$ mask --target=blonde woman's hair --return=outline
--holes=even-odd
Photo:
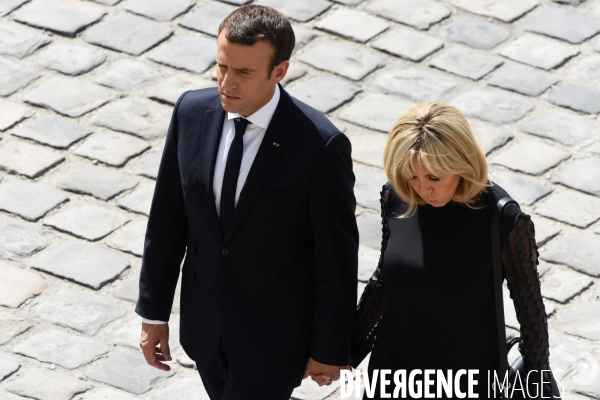
[[[490,185],[491,180],[488,173],[488,167],[484,154],[475,140],[468,123],[462,113],[455,108],[441,103],[429,102],[417,105],[404,114],[396,123],[390,133],[384,152],[384,168],[388,179],[396,192],[409,205],[404,217],[413,214],[417,206],[427,204],[414,190],[409,182],[415,174],[419,161],[432,174],[438,177],[453,175],[459,175],[461,179],[452,200],[476,209],[476,203],[480,196]]]

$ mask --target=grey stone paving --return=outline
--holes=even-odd
[[[45,248],[50,244],[51,238],[48,233],[39,229],[35,226],[33,226],[9,219],[4,218],[0,220],[0,258],[7,259],[13,259],[17,260],[24,257],[28,257]]]
[[[0,345],[3,345],[9,342],[15,337],[28,330],[32,325],[29,323],[18,317],[4,312],[0,312]]]
[[[91,136],[80,145],[74,153],[81,156],[100,161],[109,165],[119,167],[124,165],[130,159],[142,153],[151,146],[145,141],[136,137],[129,135],[108,130],[106,130]]]
[[[464,47],[460,46],[456,46],[433,58],[429,65],[448,72],[475,80],[479,80],[486,75],[503,64],[503,60],[498,57]]]
[[[146,91],[146,96],[151,99],[163,103],[174,105],[181,95],[192,87],[200,89],[216,86],[216,83],[210,80],[200,78],[196,76],[181,73],[170,77],[150,86]]]
[[[26,176],[30,178],[36,178],[55,166],[64,161],[65,157],[61,154],[49,149],[22,141],[14,141],[6,144],[0,147],[0,169],[17,174]]]
[[[372,52],[365,48],[351,42],[337,41],[330,41],[318,45],[302,53],[299,57],[300,60],[316,68],[331,72],[336,73],[342,76],[356,81],[361,79],[379,67],[383,66],[383,61]],[[331,63],[329,59],[335,59],[337,63]]]
[[[587,320],[586,316],[597,315],[600,311],[600,304],[596,303],[591,303],[587,304],[583,303],[571,307],[562,315],[556,320],[556,328],[564,331],[570,334],[596,341],[600,340],[600,324],[598,318],[591,321]]]
[[[143,85],[153,81],[161,76],[159,72],[146,63],[131,60],[126,59],[119,60],[112,64],[109,69],[94,79],[95,82],[108,87],[123,91],[129,91]]]
[[[533,14],[524,19],[523,24],[525,30],[542,34],[577,44],[586,40],[600,32],[600,21],[596,19],[584,16],[580,14],[556,7],[542,7]]]
[[[380,255],[380,251],[374,249],[368,246],[360,245],[359,248],[359,264],[358,279],[364,282],[368,281],[377,267]]]
[[[114,280],[126,269],[130,266],[129,262],[113,251],[83,242],[71,241],[43,253],[31,266],[36,269],[92,288],[97,290],[109,282]]]
[[[562,161],[570,157],[571,154],[559,148],[535,141],[527,140],[514,145],[507,150],[499,154],[490,161],[494,164],[501,165],[516,171],[524,172],[533,175],[538,175],[557,165]]]
[[[444,44],[442,40],[426,34],[418,32],[408,28],[395,28],[385,33],[377,39],[371,42],[370,45],[375,48],[394,55],[413,61],[420,61],[429,55],[442,48]]]
[[[591,114],[595,114],[600,112],[600,90],[586,86],[568,83],[565,83],[552,92],[548,100],[552,103],[556,105]]]
[[[158,173],[160,162],[162,156],[162,152],[155,152],[146,154],[140,157],[135,167],[135,172],[139,175],[145,176],[149,178],[156,179]]]
[[[4,261],[0,261],[0,305],[11,308],[17,308],[27,300],[40,294],[48,285],[39,275],[28,270],[11,265]]]
[[[357,93],[361,91],[361,87],[338,78],[322,77],[316,77],[312,79],[303,81],[301,85],[296,85],[289,90],[290,94],[295,97],[322,112],[326,113],[335,109],[352,99]]]
[[[126,308],[112,301],[105,300],[97,296],[92,296],[80,290],[77,291],[68,289],[48,297],[41,303],[36,306],[35,310],[38,316],[47,322],[75,330],[88,335],[94,335],[107,324],[117,319],[125,316],[127,312]]]
[[[168,38],[174,31],[169,27],[134,15],[123,13],[104,20],[86,31],[84,38],[87,42],[114,50],[124,52],[136,56],[141,54]]]
[[[334,10],[315,24],[316,28],[342,36],[359,42],[364,43],[375,36],[386,30],[389,26],[385,21],[381,19],[364,12],[345,8]]]
[[[538,0],[451,0],[451,4],[466,10],[467,11],[484,16],[495,18],[505,22],[511,22],[520,17],[538,5]]]
[[[569,187],[583,191],[597,196],[600,195],[600,159],[594,158],[587,158],[570,161],[563,166],[553,177],[553,182],[557,182]]]
[[[21,65],[8,59],[0,57],[0,96],[8,96],[29,84],[40,77],[40,73],[36,69]]]
[[[426,30],[432,25],[450,16],[451,11],[448,7],[431,0],[375,0],[368,4],[366,9],[378,15],[419,29]]]
[[[573,61],[573,65],[568,72],[567,76],[575,79],[588,82],[598,80],[600,77],[600,55],[595,54]]]
[[[29,1],[30,0],[5,0],[0,3],[0,16],[4,16],[8,14],[15,9],[21,6]]]
[[[6,100],[0,99],[0,131],[3,131],[11,127],[17,123],[30,116],[33,114],[33,111],[29,108],[20,104],[15,103]]]
[[[493,175],[494,182],[498,184],[509,193],[511,193],[513,198],[519,202],[519,204],[531,205],[541,198],[552,192],[552,188],[538,184],[531,180],[522,178],[521,176],[505,172],[498,172]]]
[[[219,2],[212,2],[207,5],[191,12],[182,18],[180,22],[181,26],[191,29],[213,36],[217,36],[219,26],[222,20],[233,11],[235,7]]]
[[[81,366],[88,364],[108,352],[108,346],[91,339],[55,330],[50,330],[37,335],[32,336],[25,341],[14,347],[13,352],[47,363],[55,364],[68,369],[75,369]]]
[[[447,39],[465,44],[472,47],[488,50],[493,48],[506,40],[510,37],[510,31],[497,25],[478,18],[463,18],[455,18],[452,23],[446,25],[440,30],[440,34]]]
[[[500,70],[491,77],[488,81],[489,85],[494,86],[513,91],[530,96],[538,96],[544,92],[559,81],[557,77],[539,70],[525,66],[512,66]]]
[[[90,71],[103,63],[107,59],[106,55],[103,51],[91,46],[63,44],[58,43],[50,46],[40,53],[39,59],[41,64],[46,68],[57,71],[67,75],[79,75]]]
[[[66,149],[76,142],[92,133],[91,129],[76,122],[62,117],[54,116],[45,116],[34,119],[30,119],[19,125],[12,130],[12,134],[19,137],[35,140],[40,143],[61,149]]]
[[[357,165],[354,171],[356,177],[355,188],[355,194],[358,204],[364,207],[370,208],[373,210],[380,210],[380,193],[383,185],[387,182],[386,174],[379,168],[362,165]]]
[[[146,185],[148,186],[143,186],[128,194],[122,197],[117,197],[117,204],[123,208],[134,212],[143,214],[147,216],[149,215],[152,198],[154,191],[154,185]]]
[[[211,400],[205,390],[201,380],[193,378],[185,378],[171,385],[160,391],[156,397],[159,400],[167,400],[183,398],[191,400]]]
[[[51,226],[57,230],[71,234],[77,237],[83,238],[91,241],[95,241],[109,234],[131,220],[129,217],[113,210],[109,208],[87,205],[81,205],[79,206],[70,206],[64,208],[44,221],[44,225]]]
[[[96,108],[110,100],[110,92],[106,89],[98,85],[92,83],[75,80],[71,78],[61,78],[59,77],[38,87],[25,97],[25,101],[31,104],[43,107],[48,107],[61,114],[71,117],[78,117]]]
[[[137,274],[133,274],[133,275],[129,277],[122,281],[120,285],[115,288],[112,293],[118,298],[134,303],[138,301],[139,287],[139,280]]]
[[[33,2],[19,9],[13,16],[15,20],[30,25],[41,28],[61,34],[74,37],[79,32],[88,26],[96,22],[102,18],[106,12],[103,8],[92,4],[71,0],[46,0],[43,2]]]
[[[561,229],[556,222],[546,220],[542,218],[536,218],[535,225],[535,234],[537,243],[540,247],[560,233]]]
[[[2,23],[0,26],[0,54],[12,56],[19,58],[23,58],[28,56],[33,53],[39,48],[51,42],[51,39],[46,35],[32,29],[14,25],[10,25]]]
[[[141,394],[147,392],[155,385],[166,378],[175,374],[174,370],[167,372],[160,371],[146,364],[145,360],[141,357],[128,354],[118,354],[104,360],[94,368],[86,373],[87,377],[93,380],[107,384],[127,391],[136,394]]]
[[[43,217],[48,212],[69,199],[67,193],[44,185],[42,184],[19,179],[13,179],[0,185],[0,209],[17,215],[29,221],[36,221]]]
[[[170,120],[172,110],[168,107],[143,98],[124,98],[109,104],[100,109],[92,118],[91,122],[95,125],[102,126],[115,130],[133,134],[147,140],[157,138],[166,135],[166,131]]]
[[[572,46],[539,36],[531,34],[525,34],[502,48],[499,54],[516,61],[531,65],[532,66],[548,70],[558,67],[563,64],[569,59],[580,53],[577,47]]]
[[[433,101],[436,99],[445,99],[447,95],[457,87],[458,83],[455,79],[430,71],[426,70],[408,68],[398,69],[385,71],[378,74],[371,83],[377,90],[410,98],[416,101]]]
[[[585,228],[600,219],[600,199],[589,195],[573,191],[563,191],[561,192],[552,194],[546,201],[536,207],[536,212],[541,215],[567,223],[581,228]]]
[[[138,184],[136,179],[122,172],[107,168],[95,166],[83,163],[71,164],[68,169],[64,170],[56,176],[55,182],[58,187],[72,192],[88,194],[103,200],[107,200],[126,190],[133,188]]]
[[[352,103],[339,114],[340,118],[368,128],[385,132],[389,132],[392,127],[399,117],[415,105],[416,103],[392,96],[383,94],[372,94]]]
[[[24,375],[9,383],[5,386],[6,390],[16,394],[41,400],[70,400],[74,395],[85,392],[94,386],[90,383],[65,374],[38,367],[31,370]]]
[[[200,74],[204,72],[215,63],[216,51],[216,47],[213,39],[194,36],[177,36],[177,37],[162,45],[157,49],[151,52],[148,56],[151,60],[177,68]]]
[[[574,269],[595,277],[600,277],[600,265],[597,261],[600,256],[600,236],[595,234],[580,233],[567,236],[561,237],[542,253],[542,258],[552,262],[564,264]]]
[[[505,144],[510,140],[514,138],[514,134],[509,130],[492,125],[474,119],[468,122],[477,142],[486,155]]]
[[[108,389],[102,389],[90,395],[85,398],[87,400],[134,400],[137,398],[119,391]]]
[[[191,0],[170,0],[166,2],[162,0],[131,0],[126,3],[124,7],[125,9],[134,13],[148,17],[160,21],[169,21],[186,12],[193,7],[195,1]]]
[[[259,0],[254,3],[262,5],[269,6],[276,9],[281,12],[289,18],[301,22],[306,22],[323,13],[331,7],[332,3],[326,0],[307,0],[300,2],[292,2],[285,0]]]
[[[464,115],[475,117],[493,123],[500,124],[513,122],[521,119],[530,111],[534,109],[534,105],[530,101],[506,92],[492,89],[476,89],[462,94],[454,98],[450,103],[452,105],[463,111]]]
[[[582,292],[591,285],[594,281],[588,276],[571,270],[555,269],[550,273],[545,275],[542,280],[541,284],[543,288],[543,296],[561,303],[565,303]]]
[[[18,359],[6,354],[0,353],[0,381],[2,381],[6,378],[10,376],[20,368],[20,364]]]
[[[174,355],[176,374],[163,383],[138,375],[148,392],[140,396],[119,387],[119,377],[104,376],[108,384],[87,379],[86,374],[123,353],[143,361],[136,348],[139,320],[133,319],[148,211],[173,104],[187,90],[216,86],[214,67],[217,28],[223,17],[240,4],[271,4],[291,18],[296,37],[296,49],[283,85],[287,90],[325,112],[352,142],[361,241],[359,253],[359,279],[368,280],[378,260],[381,237],[379,193],[386,180],[381,156],[390,128],[406,110],[421,101],[444,101],[466,114],[475,138],[488,157],[491,175],[533,218],[542,261],[538,268],[549,319],[552,364],[571,397],[599,398],[600,379],[586,385],[577,384],[584,374],[578,353],[587,352],[600,359],[596,308],[581,306],[597,300],[600,258],[600,222],[598,218],[600,133],[597,117],[600,85],[600,6],[597,0],[201,0],[87,0],[0,0],[0,166],[0,275],[0,354],[8,354],[22,364],[19,370],[2,381],[3,388],[19,383],[20,396],[0,388],[0,400],[22,397],[125,400],[140,397],[155,399],[205,397],[193,363],[182,351]],[[12,351],[21,344],[56,330],[68,335],[94,335],[93,340],[108,349],[108,354],[66,372],[58,361],[40,361]],[[319,388],[308,379],[293,394],[294,399],[339,399],[337,387]],[[101,263],[101,258],[59,252],[74,240],[123,261]],[[74,391],[56,392],[64,377],[95,388],[74,397]],[[41,394],[35,392],[35,371],[43,371],[54,367],[52,381]],[[52,273],[31,269],[37,262],[56,257]],[[171,331],[176,332],[179,310],[179,285],[171,318]],[[511,300],[507,299],[507,326],[518,328]],[[113,334],[128,331],[124,345],[113,346]],[[49,285],[43,289],[26,282],[26,276]],[[44,157],[50,153],[62,161],[54,165]],[[30,351],[42,351],[44,345],[33,344]]]
[[[600,129],[592,121],[575,115],[562,112],[554,112],[550,114],[544,114],[533,117],[519,124],[519,128],[524,132],[554,140],[565,145],[576,145],[586,141],[588,138],[596,136],[600,133]]]

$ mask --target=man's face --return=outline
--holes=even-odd
[[[227,31],[223,30],[218,37],[217,48],[216,67],[219,91],[223,108],[228,112],[241,114],[243,116],[249,116],[270,101],[274,93],[275,86],[285,75],[290,62],[285,61],[277,65],[269,77],[269,67],[275,53],[275,49],[269,42],[259,41],[251,46],[242,45],[229,42],[225,36]]]

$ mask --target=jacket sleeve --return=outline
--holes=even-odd
[[[533,223],[528,215],[520,214],[506,240],[502,252],[502,262],[505,272],[508,286],[520,326],[520,332],[522,344],[519,349],[523,356],[526,371],[538,371],[530,373],[529,385],[529,393],[533,396],[539,391],[533,383],[540,384],[540,370],[544,375],[543,396],[550,398],[551,394],[557,395],[553,377],[550,370],[549,355],[549,339],[547,317],[541,293],[539,277],[537,270],[538,260],[538,254]],[[537,397],[531,398],[542,398],[539,393]]]
[[[353,323],[357,292],[358,250],[358,232],[355,215],[356,202],[353,190],[355,179],[352,167],[350,140],[340,132],[329,139],[321,155],[314,173],[309,196],[309,212],[313,236],[314,258],[314,285],[316,305],[315,322],[311,342],[311,357],[318,362],[330,365],[348,365],[350,340]]]
[[[377,267],[375,271],[365,287],[358,304],[352,338],[351,347],[351,366],[356,368],[373,348],[377,332],[378,325],[383,315],[387,302],[389,288],[386,284],[385,278],[383,274],[383,258],[387,246],[389,235],[386,216],[387,203],[390,195],[390,188],[387,183],[382,189],[381,196],[382,238],[381,251]]]
[[[144,318],[151,320],[169,321],[173,300],[180,269],[180,265],[185,253],[185,236],[187,232],[187,219],[184,205],[178,158],[178,125],[177,116],[180,103],[184,97],[185,92],[175,105],[167,135],[158,173],[146,232],[139,286],[139,296],[135,311]]]

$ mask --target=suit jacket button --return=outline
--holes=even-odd
[[[228,249],[224,249],[221,251],[221,255],[223,256],[227,256],[229,255],[229,251]]]

